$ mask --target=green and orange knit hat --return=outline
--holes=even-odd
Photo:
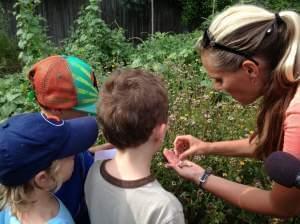
[[[29,80],[30,80],[38,102],[42,106],[49,109],[73,109],[93,114],[96,114],[96,105],[98,97],[98,89],[96,79],[93,71],[90,65],[78,58],[73,56],[62,56],[54,55],[56,56],[51,56],[40,61],[33,65],[28,75]]]

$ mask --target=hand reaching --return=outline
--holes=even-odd
[[[177,136],[174,142],[174,149],[175,153],[179,158],[181,160],[186,158],[189,156],[197,154],[206,154],[208,150],[209,146],[209,143],[201,140],[190,135],[184,135],[180,136]]]
[[[174,169],[179,175],[186,179],[193,181],[194,181],[197,185],[199,181],[199,177],[204,173],[204,169],[198,165],[188,160],[181,161],[178,156],[177,156],[173,150],[169,150],[165,149],[163,152],[164,157],[165,157],[168,162],[166,165],[166,167]]]

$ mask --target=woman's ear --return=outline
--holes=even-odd
[[[242,64],[242,68],[247,75],[249,76],[250,80],[255,81],[257,80],[260,74],[260,70],[259,68],[253,61],[249,60],[245,60]]]

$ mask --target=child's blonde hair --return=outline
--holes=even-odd
[[[34,191],[35,187],[42,189],[34,183],[33,178],[32,180],[28,182],[25,184],[17,186],[9,186],[1,185],[0,183],[0,210],[1,210],[8,206],[10,207],[12,215],[17,215],[18,213],[26,211],[26,206],[35,202],[35,201],[30,198],[31,193]],[[52,191],[56,189],[56,187],[61,185],[63,181],[59,178],[59,175],[57,175],[60,169],[60,164],[57,162],[60,160],[55,160],[48,169],[45,170],[48,175],[53,179],[55,183],[55,187],[51,189],[46,189],[44,190],[51,191]]]

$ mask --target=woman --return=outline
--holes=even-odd
[[[203,64],[209,76],[213,80],[215,89],[226,92],[243,105],[250,104],[261,97],[261,104],[257,119],[257,127],[255,132],[249,139],[215,142],[205,142],[190,135],[178,136],[174,142],[174,151],[164,151],[169,162],[168,166],[174,168],[178,174],[199,184],[206,190],[241,208],[258,213],[266,214],[281,217],[289,217],[300,214],[300,191],[294,188],[287,188],[274,183],[271,191],[264,190],[240,184],[212,175],[201,167],[187,160],[181,161],[192,154],[254,157],[258,159],[264,159],[273,151],[282,150],[292,154],[300,159],[300,90],[298,83],[300,72],[300,18],[297,13],[290,11],[284,11],[275,14],[259,7],[248,5],[238,5],[227,9],[216,17],[197,45]]]

